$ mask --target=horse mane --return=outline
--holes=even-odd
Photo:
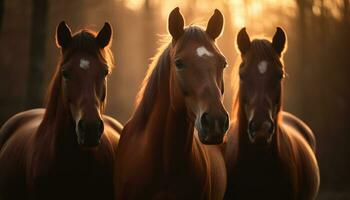
[[[146,75],[143,81],[140,89],[137,95],[136,105],[136,109],[132,118],[132,119],[137,121],[141,129],[146,125],[148,118],[153,108],[155,101],[155,99],[162,89],[169,89],[170,65],[170,51],[173,47],[169,37],[165,37],[163,42],[164,44],[159,48],[157,53],[152,59],[152,61],[148,68]],[[206,41],[210,41],[210,40],[203,28],[195,25],[191,25],[185,28],[184,33],[178,41],[178,48],[182,48],[186,44],[188,40],[192,40],[200,42]]]
[[[160,87],[161,88],[165,86],[167,82],[166,78],[169,77],[170,70],[169,65],[170,67],[170,45],[166,44],[159,48],[158,52],[154,58],[152,58],[152,61],[148,68],[146,75],[142,83],[141,88],[137,94],[136,103],[136,109],[133,118],[137,120],[142,128],[147,123],[147,119],[152,110],[155,101],[154,100],[160,91]]]

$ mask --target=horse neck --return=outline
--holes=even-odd
[[[72,144],[74,140],[73,135],[74,137],[72,122],[69,113],[66,106],[62,103],[62,97],[59,85],[52,84],[51,93],[46,108],[43,120],[39,126],[33,141],[34,144],[30,146],[30,151],[32,156],[28,157],[30,161],[27,167],[29,173],[28,177],[39,177],[49,172],[53,164],[55,159],[57,159],[58,147],[62,147],[59,149],[71,149]],[[57,80],[53,82],[60,83]],[[67,144],[63,141],[68,141]],[[71,138],[69,141],[67,138]]]
[[[190,122],[188,118],[186,109],[184,104],[179,104],[174,107],[170,106],[168,109],[166,121],[166,125],[164,128],[163,158],[164,160],[165,169],[169,169],[169,171],[178,170],[182,167],[186,166],[190,162],[192,154],[192,148],[194,133],[194,126],[193,122]]]

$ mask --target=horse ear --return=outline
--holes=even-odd
[[[169,15],[168,22],[168,30],[169,32],[172,36],[174,40],[176,40],[180,38],[184,32],[184,19],[181,13],[180,12],[179,7],[175,7],[177,8],[173,9]]]
[[[215,9],[214,13],[210,19],[207,26],[206,31],[206,32],[214,41],[221,33],[223,28],[224,22],[224,18],[221,12],[217,9]]]
[[[243,55],[250,49],[251,43],[249,36],[246,31],[246,27],[242,28],[239,32],[237,36],[237,42],[238,48]]]
[[[112,29],[111,25],[107,22],[106,22],[103,27],[99,32],[96,37],[96,40],[100,48],[103,48],[110,44],[112,36]]]
[[[63,22],[60,22],[57,28],[56,33],[56,42],[58,46],[62,48],[66,48],[68,46],[72,39],[71,31],[69,27],[66,25],[65,21],[61,21]]]
[[[275,35],[273,36],[272,45],[273,47],[276,51],[278,55],[282,55],[281,54],[283,51],[285,47],[286,39],[286,35],[282,28],[278,27],[277,27]]]

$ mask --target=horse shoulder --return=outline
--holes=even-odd
[[[282,116],[282,118],[284,126],[290,126],[288,127],[294,129],[297,131],[302,135],[309,144],[313,151],[316,152],[316,140],[313,132],[306,123],[305,124],[302,120],[290,113],[283,111]]]
[[[103,120],[105,128],[104,135],[105,135],[107,140],[110,145],[113,145],[113,149],[116,149],[113,151],[116,151],[117,146],[119,142],[120,136],[123,128],[122,124],[113,118],[109,116],[105,115],[103,115]]]
[[[224,156],[227,168],[228,176],[229,176],[233,169],[236,164],[237,159],[238,155],[238,149],[239,145],[238,140],[239,142],[238,135],[238,124],[234,123],[231,123],[230,127],[225,137],[224,143],[222,144],[224,153]]]
[[[207,148],[209,152],[210,168],[211,184],[213,189],[212,192],[212,199],[223,199],[226,190],[227,180],[227,174],[226,169],[223,152],[220,146],[218,145],[209,145],[211,146],[207,146]]]
[[[120,122],[113,118],[107,115],[103,115],[103,119],[104,123],[105,123],[113,129],[114,129],[117,134],[120,135],[122,132],[123,126]]]
[[[198,168],[203,169],[204,173],[201,171],[200,176],[206,173],[206,179],[207,183],[205,184],[207,188],[203,191],[210,193],[207,195],[212,199],[223,199],[226,189],[226,183],[227,179],[225,163],[224,159],[223,150],[221,145],[205,145],[200,142],[198,137],[194,137],[194,151],[198,153],[194,154],[197,158],[193,159],[198,162],[197,165],[203,165]]]
[[[297,199],[315,199],[317,195],[319,187],[320,182],[320,178],[319,169],[315,153],[309,144],[303,136],[296,130],[288,127],[284,127],[285,136],[289,139],[285,139],[285,142],[288,142],[289,144],[284,146],[291,148],[289,150],[291,157],[287,158],[289,163],[290,171],[295,170],[294,176],[298,177],[292,177],[295,181],[297,193]],[[294,163],[291,165],[292,161]]]

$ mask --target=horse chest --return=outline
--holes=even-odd
[[[232,178],[233,182],[232,186],[233,194],[237,199],[262,199],[266,198],[271,199],[287,199],[291,198],[292,189],[290,180],[288,176],[285,172],[279,160],[272,156],[261,156],[257,157],[251,156],[253,157],[242,157],[238,158],[235,172]]]
[[[198,197],[203,194],[203,188],[205,188],[206,173],[204,168],[192,164],[189,160],[185,161],[183,157],[179,160],[172,156],[163,157],[164,152],[154,148],[150,145],[145,145],[139,142],[133,143],[132,144],[138,147],[129,151],[131,149],[124,149],[122,145],[120,145],[119,154],[122,150],[124,155],[133,155],[132,157],[128,156],[123,159],[124,162],[117,166],[121,172],[118,176],[121,181],[118,188],[123,188],[119,198],[142,199],[146,198],[167,199],[203,199]],[[171,159],[166,161],[165,159]]]
[[[112,166],[107,166],[103,163],[99,162],[92,156],[81,156],[77,157],[73,156],[66,156],[65,159],[59,158],[54,162],[55,164],[49,172],[34,179],[35,185],[35,195],[37,199],[77,199],[94,199],[98,198],[107,199],[113,199],[113,191]]]

